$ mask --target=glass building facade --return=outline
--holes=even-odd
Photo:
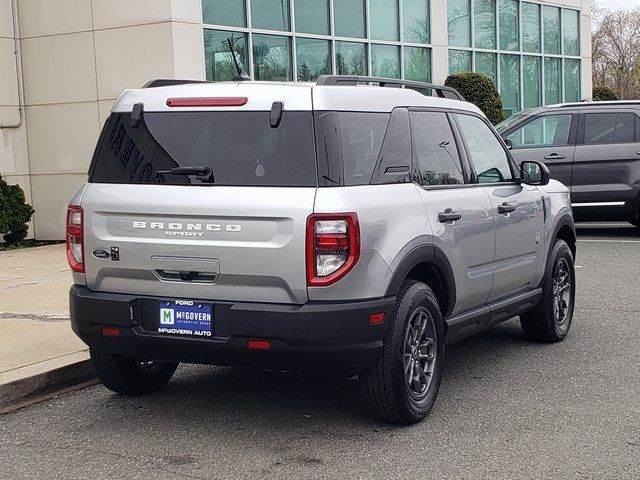
[[[491,77],[501,94],[507,116],[523,109],[565,101],[576,101],[581,99],[580,12],[562,5],[521,0],[203,0],[204,47],[206,76],[208,80],[231,80],[234,70],[229,44],[233,44],[238,60],[252,77],[258,80],[313,80],[323,74],[354,74],[402,78],[421,81],[431,81],[433,70],[433,28],[445,29],[440,38],[447,39],[446,51],[448,71],[435,76],[439,79],[451,73],[475,71]],[[433,25],[432,8],[446,9],[446,21]]]

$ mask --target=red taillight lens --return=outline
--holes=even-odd
[[[271,342],[268,340],[261,340],[253,339],[247,341],[247,345],[248,349],[257,350],[270,350],[271,348]]]
[[[67,210],[66,229],[66,244],[67,258],[71,268],[74,272],[85,273],[84,265],[83,224],[83,210],[80,206],[70,205]]]
[[[308,217],[306,239],[307,282],[309,286],[328,286],[343,278],[353,267],[357,263],[360,253],[360,236],[358,218],[355,213],[342,213],[338,214],[314,214]]]
[[[237,107],[244,106],[248,101],[248,97],[186,97],[182,98],[168,98],[165,104],[170,107]]]

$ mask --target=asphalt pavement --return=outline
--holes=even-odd
[[[426,421],[411,427],[393,427],[370,419],[363,411],[356,382],[253,370],[182,365],[168,387],[148,397],[128,398],[117,396],[98,384],[0,417],[0,479],[57,479],[120,478],[135,479],[274,478],[278,479],[503,478],[623,479],[640,478],[640,231],[622,223],[580,227],[577,262],[577,303],[571,332],[564,342],[550,346],[525,342],[516,319],[447,348],[445,375],[437,403]]]

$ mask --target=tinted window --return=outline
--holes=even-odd
[[[610,114],[604,113],[597,113],[595,114],[585,114],[584,137],[584,144],[591,144],[622,143],[635,142],[635,132],[636,116],[631,113],[614,113]]]
[[[460,129],[465,142],[469,158],[476,171],[478,179],[478,183],[491,183],[508,181],[512,180],[512,175],[507,154],[503,147],[489,126],[478,117],[467,115],[456,114]]]
[[[571,115],[550,115],[537,118],[527,123],[507,136],[507,139],[511,141],[514,147],[566,146],[568,144],[572,117]]]
[[[172,184],[201,183],[190,177],[158,174],[158,171],[180,166],[204,165],[212,168],[216,185],[267,186],[316,186],[316,175],[312,112],[284,112],[279,128],[271,128],[269,120],[270,112],[207,112],[144,113],[142,122],[137,129],[130,126],[131,113],[113,113],[105,126],[104,138],[94,158],[90,174],[90,181],[104,183],[167,183]]]
[[[398,109],[393,111],[384,139],[378,159],[373,173],[371,184],[401,183],[410,181],[411,145],[411,132],[409,122],[409,115],[407,109]]]
[[[411,117],[413,141],[415,147],[417,164],[416,181],[422,185],[463,184],[464,179],[458,152],[453,134],[446,114],[433,112],[412,112]]]

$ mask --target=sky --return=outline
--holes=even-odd
[[[596,0],[598,5],[602,8],[607,8],[613,10],[629,10],[638,6],[640,6],[640,0]]]

